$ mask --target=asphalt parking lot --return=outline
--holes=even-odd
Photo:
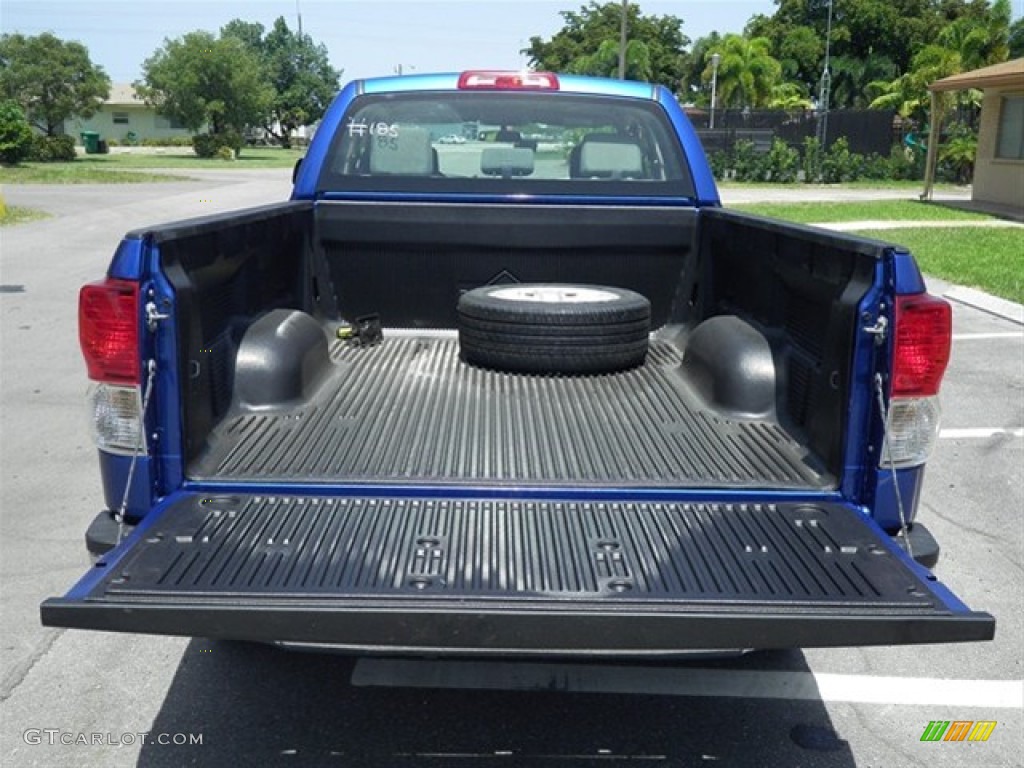
[[[668,664],[622,665],[372,659],[292,653],[262,647],[172,638],[48,630],[39,625],[38,603],[67,589],[87,567],[81,534],[101,504],[99,481],[85,414],[86,379],[76,335],[77,291],[82,283],[101,276],[122,233],[136,227],[281,200],[289,194],[289,171],[187,172],[199,181],[119,186],[7,187],[7,203],[50,210],[54,218],[0,230],[0,661],[0,766],[360,765],[585,765],[612,764],[866,767],[1019,766],[1024,749],[1021,708],[1024,589],[1021,512],[1024,507],[1024,324],[956,301],[953,360],[944,385],[943,437],[929,465],[921,516],[944,547],[936,574],[972,607],[997,616],[997,638],[987,644],[755,653],[739,659]],[[924,728],[933,720],[996,721],[987,743],[920,742]],[[932,292],[950,290],[936,281]]]

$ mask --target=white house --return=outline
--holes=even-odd
[[[118,83],[111,86],[110,95],[99,111],[90,118],[72,118],[65,123],[65,132],[79,139],[81,131],[96,131],[105,140],[113,139],[121,143],[133,139],[139,141],[150,138],[190,137],[192,133],[179,123],[157,114],[154,107],[146,105],[144,101],[136,96],[133,86],[129,83]]]

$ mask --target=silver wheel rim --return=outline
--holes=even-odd
[[[517,302],[536,302],[554,304],[603,303],[618,300],[618,295],[610,291],[594,288],[566,286],[511,286],[490,292],[490,296],[498,299]]]

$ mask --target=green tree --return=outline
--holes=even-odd
[[[1008,58],[1013,59],[1024,57],[1024,16],[1013,22],[1008,31]]]
[[[270,31],[264,37],[262,25],[235,19],[221,30],[222,37],[233,37],[241,41],[259,60],[267,81],[272,85],[274,92],[263,127],[286,147],[290,146],[292,132],[299,127],[312,124],[320,119],[339,89],[340,72],[331,67],[325,45],[315,43],[309,35],[299,34],[290,30],[283,17],[279,17]]]
[[[604,77],[616,77],[618,72],[620,42],[605,39],[593,55],[583,55],[573,60],[569,66],[569,73]],[[626,47],[625,64],[625,77],[632,80],[650,81],[652,75],[650,49],[646,44],[639,40],[629,40]]]
[[[719,53],[721,57],[718,73],[717,98],[721,106],[734,108],[767,106],[770,102],[775,86],[779,84],[782,72],[781,64],[770,54],[771,44],[767,38],[748,39],[735,33],[724,36],[720,48],[709,53]],[[704,76],[706,81],[710,81],[712,70],[709,57]]]
[[[790,29],[786,36],[773,45],[773,49],[782,66],[783,76],[788,80],[792,80],[809,85],[815,82],[821,73],[821,65],[824,52],[824,41],[811,26],[798,25]]]
[[[273,97],[273,88],[267,83],[260,60],[236,37],[217,38],[205,31],[196,31],[168,41],[143,63],[143,80],[135,83],[136,91],[162,115],[179,121],[192,131],[200,131],[205,125],[213,135],[242,131],[251,125],[262,125]]]
[[[982,16],[970,15],[961,16],[943,29],[938,38],[940,44],[959,54],[962,70],[967,71],[1007,60],[1009,53],[1009,38],[1011,11],[1009,0],[995,0],[988,13]]]
[[[530,57],[530,64],[537,69],[560,72],[603,71],[604,63],[610,54],[618,55],[622,4],[617,2],[600,3],[592,1],[577,12],[563,11],[564,26],[547,41],[537,35],[530,39],[530,46],[522,51]],[[636,3],[630,3],[627,14],[629,43],[626,50],[627,67],[633,63],[632,75],[646,81],[663,84],[676,91],[684,79],[686,61],[685,50],[690,41],[682,32],[682,20],[674,16],[643,15]]]
[[[110,81],[102,67],[93,64],[85,46],[75,41],[63,41],[49,32],[30,38],[19,33],[0,35],[0,97],[14,100],[21,106],[30,122],[47,135],[56,135],[65,121],[73,117],[91,118],[109,95]]]
[[[831,56],[846,63],[843,74],[846,81],[842,88],[835,88],[837,71],[833,67],[833,106],[854,106],[864,100],[863,94],[868,83],[883,80],[891,81],[911,70],[916,55],[945,36],[949,43],[942,43],[960,52],[964,66],[971,67],[975,61],[984,60],[988,63],[1005,59],[999,48],[1006,45],[1009,23],[1009,0],[832,0],[832,31],[829,39]],[[767,37],[772,43],[772,53],[783,65],[785,78],[800,80],[811,92],[815,92],[824,66],[823,56],[830,0],[776,0],[777,10],[770,16],[761,15],[750,18],[745,31],[747,37]],[[810,30],[821,45],[820,52],[812,64],[812,36],[805,30]],[[966,45],[951,40],[954,35],[960,38]],[[863,62],[865,66],[854,66],[852,62]],[[979,27],[985,31],[972,32]]]
[[[935,44],[924,47],[915,57],[910,71],[889,82],[883,81],[871,83],[868,88],[868,93],[874,97],[869,105],[871,108],[896,110],[901,116],[911,118],[925,122],[930,99],[927,87],[934,81],[962,71],[960,54],[941,45]],[[948,98],[949,94],[939,94],[939,101],[943,102]]]
[[[874,108],[895,108],[901,115],[924,119],[930,100],[927,87],[938,79],[1006,60],[1009,53],[1010,20],[1011,12],[1008,0],[996,0],[991,4],[984,0],[977,0],[964,8],[954,4],[954,0],[946,0],[949,12],[957,14],[938,34],[935,43],[926,45],[915,53],[908,71],[893,80],[872,82],[869,89],[875,96],[869,105]],[[981,95],[971,90],[938,95],[939,108],[945,111],[953,100],[966,107],[976,106]]]
[[[33,135],[31,128],[20,106],[13,100],[0,101],[0,162],[7,164],[14,164],[27,157],[32,147]]]
[[[887,57],[880,54],[871,54],[864,58],[849,56],[840,56],[832,59],[830,68],[831,80],[830,107],[838,109],[857,108],[865,108],[871,100],[868,95],[868,86],[874,82],[891,80],[897,76],[896,65]]]
[[[722,43],[722,37],[717,31],[713,31],[708,35],[697,39],[694,43],[685,64],[684,73],[679,90],[685,100],[701,106],[710,106],[710,88],[705,86],[704,74],[710,63],[710,51],[719,48]]]
[[[773,87],[767,106],[772,109],[795,110],[811,109],[813,105],[811,101],[798,83],[792,82],[785,82]]]

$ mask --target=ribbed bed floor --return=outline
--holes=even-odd
[[[191,468],[191,477],[211,479],[323,482],[374,481],[679,486],[826,488],[834,480],[819,473],[803,448],[774,423],[730,421],[702,409],[676,372],[681,357],[672,346],[655,340],[645,366],[623,373],[585,377],[554,377],[513,375],[473,368],[460,361],[455,337],[386,336],[382,345],[363,349],[338,343],[332,350],[334,371],[313,402],[284,412],[246,413],[227,417],[211,435],[209,449]]]

